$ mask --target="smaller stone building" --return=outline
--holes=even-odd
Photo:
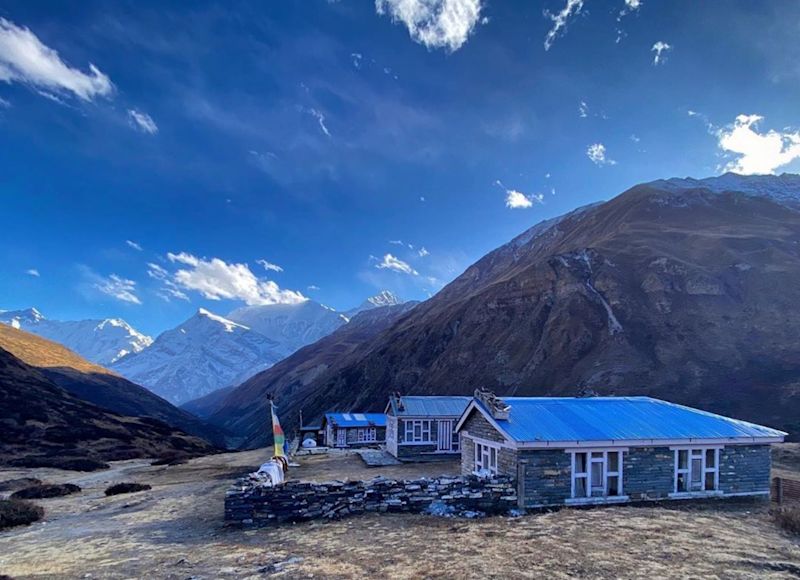
[[[638,501],[743,496],[770,496],[770,444],[784,441],[786,433],[766,427],[647,397],[531,398],[498,398],[486,392],[476,392],[476,396],[463,413],[456,428],[461,438],[462,474],[506,475],[516,477],[520,507],[617,503]]]
[[[323,418],[322,427],[325,445],[329,447],[345,448],[377,446],[386,443],[386,415],[376,413],[328,413]]]
[[[390,398],[386,408],[387,424],[387,451],[396,458],[405,461],[421,461],[453,456],[459,453],[459,437],[455,430],[455,425],[472,398],[467,396],[403,396],[396,394]]]

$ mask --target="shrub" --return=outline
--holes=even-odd
[[[35,485],[18,490],[11,495],[11,499],[40,499],[64,496],[80,492],[81,488],[77,485],[66,483],[68,484],[43,484]]]
[[[167,465],[171,466],[183,464],[187,463],[187,458],[179,456],[165,456],[151,462],[151,466],[160,466]]]
[[[0,492],[15,491],[27,487],[43,483],[38,478],[24,477],[15,479],[7,480],[0,482]]]
[[[9,466],[30,468],[47,467],[73,471],[88,472],[106,469],[110,467],[107,463],[92,458],[76,457],[54,457],[32,456],[27,456],[6,462]]]
[[[44,511],[41,507],[29,502],[12,499],[10,500],[0,500],[0,529],[10,528],[10,527],[29,524],[39,520],[43,517]]]
[[[127,482],[125,483],[120,483],[112,485],[105,490],[105,495],[108,496],[150,490],[152,486],[145,484]]]
[[[773,516],[776,522],[780,527],[789,532],[795,534],[800,535],[800,507],[782,507],[773,511]]]

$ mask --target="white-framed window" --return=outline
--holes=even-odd
[[[404,442],[411,443],[431,443],[432,424],[432,420],[405,420]]]
[[[377,433],[375,427],[369,427],[365,428],[359,428],[357,431],[357,442],[361,443],[368,442],[375,442],[377,439]]]
[[[598,450],[594,451],[572,451],[572,499],[623,496],[622,459],[623,450]]]
[[[496,476],[498,472],[498,458],[500,450],[499,446],[492,445],[485,443],[475,441],[475,464],[474,473],[489,473]]]
[[[674,459],[675,463],[674,476],[674,493],[691,493],[717,491],[719,487],[719,447],[704,447],[702,448],[680,448],[674,449]]]

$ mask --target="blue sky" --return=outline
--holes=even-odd
[[[800,85],[800,6],[796,2],[596,1],[379,0],[212,2],[0,2],[0,195],[3,216],[0,237],[0,309],[36,306],[49,318],[121,317],[151,335],[180,323],[201,306],[224,315],[238,305],[313,299],[343,310],[386,287],[406,299],[425,299],[484,254],[541,220],[614,195],[639,182],[673,176],[705,177],[729,169],[750,173],[798,171],[800,152],[797,107]]]

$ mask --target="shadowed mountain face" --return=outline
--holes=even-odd
[[[302,410],[310,420],[330,409],[380,411],[392,390],[412,394],[469,394],[478,386],[488,387],[503,395],[574,395],[587,388],[603,394],[646,394],[800,433],[800,268],[800,176],[745,177],[728,174],[708,180],[666,180],[638,186],[605,203],[589,206],[538,225],[478,261],[434,297],[337,355],[334,363],[307,368],[293,380],[305,358],[291,358],[235,389],[212,419],[239,430],[252,443],[263,441],[264,421],[249,420],[247,409],[267,393],[274,394],[281,409]],[[324,348],[323,340],[307,349]]]
[[[354,353],[417,306],[415,301],[400,304],[369,309],[356,314],[349,322],[330,335],[301,349],[269,369],[255,376],[231,391],[221,401],[215,394],[186,405],[202,416],[209,416],[208,421],[244,438],[244,446],[250,447],[265,444],[271,435],[268,395],[274,395],[279,406],[282,422],[289,426],[297,425],[300,411],[305,408],[304,403],[307,398],[316,396],[317,378],[325,376],[335,375],[341,364],[346,364]]]
[[[51,381],[41,370],[28,365],[0,347],[0,448],[0,462],[13,464],[15,460],[31,460],[37,458],[62,460],[66,457],[80,457],[101,460],[126,459],[140,457],[157,457],[167,455],[198,455],[215,451],[214,447],[202,439],[189,435],[155,419],[119,415],[75,397]]]
[[[223,445],[224,437],[220,431],[187,412],[177,408],[148,390],[123,378],[100,366],[89,362],[65,347],[36,335],[5,325],[0,325],[0,347],[38,370],[43,376],[81,400],[100,406],[116,414],[156,419],[174,427],[218,445]]]

